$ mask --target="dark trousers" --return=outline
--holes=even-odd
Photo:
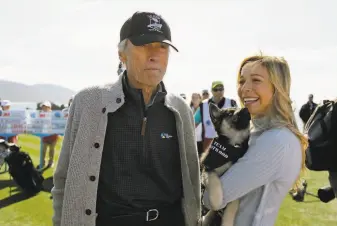
[[[158,212],[158,217],[156,211],[152,211],[148,214],[149,218],[155,220],[149,221],[146,220],[147,216],[147,211],[137,211],[129,214],[117,216],[103,216],[98,213],[96,221],[96,226],[185,226],[184,216],[183,215],[181,205],[176,205],[169,208],[157,208]],[[156,217],[157,215],[157,219],[154,219]]]

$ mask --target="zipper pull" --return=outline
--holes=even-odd
[[[141,131],[141,135],[144,136],[145,134],[146,126],[147,122],[147,118],[145,117],[144,116],[142,123]]]

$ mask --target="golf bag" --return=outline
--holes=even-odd
[[[14,181],[23,191],[29,195],[33,195],[39,192],[43,189],[42,182],[43,184],[44,179],[40,172],[34,168],[33,162],[28,153],[20,151],[20,147],[14,144],[10,148],[10,153],[5,159],[6,163],[8,164],[9,168],[8,170]]]
[[[318,171],[337,171],[337,141],[336,137],[337,131],[337,101],[324,101],[324,103],[318,106],[313,113],[306,124],[304,133],[308,135],[309,146],[306,151],[306,159],[305,163],[307,168],[311,170]]]

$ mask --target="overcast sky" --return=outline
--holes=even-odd
[[[119,39],[119,30],[124,21],[136,11],[153,11],[162,15],[171,27],[173,42],[179,49],[180,53],[172,53],[165,81],[169,91],[178,93],[182,92],[189,93],[210,87],[212,80],[224,80],[227,95],[236,98],[236,74],[241,60],[247,56],[261,50],[266,54],[283,56],[289,61],[293,78],[292,97],[296,102],[306,101],[308,93],[313,93],[317,99],[337,97],[337,0],[271,0],[267,1],[247,0],[179,0],[152,0],[147,1],[141,0],[12,0],[0,0],[0,78],[29,84],[42,83],[58,84],[77,91],[88,86],[113,82],[118,78],[116,72],[118,63],[117,46]]]

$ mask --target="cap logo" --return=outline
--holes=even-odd
[[[150,21],[148,26],[147,24],[147,26],[149,30],[149,31],[153,31],[160,32],[162,33],[161,28],[162,28],[162,24],[160,22],[161,18],[159,16],[155,15],[148,15]]]

